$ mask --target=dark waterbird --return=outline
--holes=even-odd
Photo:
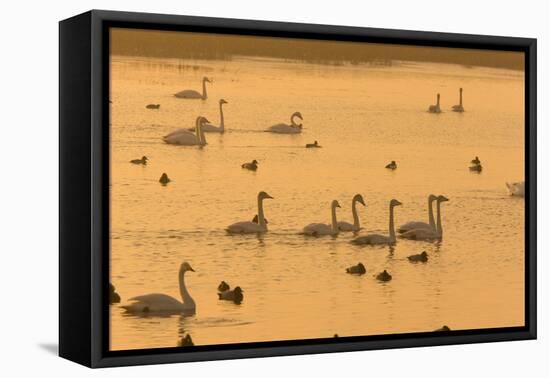
[[[159,181],[162,185],[166,185],[171,181],[168,177],[166,173],[163,173],[160,178]]]
[[[219,292],[224,292],[230,289],[230,285],[225,282],[226,281],[221,281],[221,282],[217,288]]]
[[[310,143],[306,144],[306,148],[321,148],[321,146],[319,145],[317,140],[315,140],[314,143]]]
[[[258,167],[258,161],[256,160],[251,161],[253,162],[248,162],[241,165],[242,168],[245,169],[253,171],[256,171]]]
[[[238,286],[234,288],[236,289],[231,290],[227,290],[218,294],[219,298],[219,300],[223,300],[232,301],[237,304],[239,304],[243,301],[244,297],[243,294],[243,290]]]
[[[158,109],[160,108],[160,104],[149,104],[145,106],[147,107],[145,108],[150,109]]]
[[[180,347],[194,346],[193,340],[189,334],[187,334],[179,340],[178,345]]]
[[[350,274],[362,275],[366,273],[366,269],[364,265],[360,262],[358,264],[350,267],[346,269],[346,272]]]
[[[145,156],[141,156],[143,157],[140,159],[134,159],[130,161],[132,164],[141,165],[146,165],[148,160],[149,159]]]
[[[396,162],[392,160],[392,161],[384,167],[387,169],[394,170],[398,167],[397,166]]]
[[[433,331],[436,332],[447,332],[452,330],[446,325],[443,325],[442,327],[435,330]]]
[[[112,304],[116,303],[120,303],[121,299],[120,296],[116,291],[115,287],[110,282],[109,284],[109,303]]]
[[[411,262],[427,262],[428,260],[428,255],[426,251],[424,251],[421,253],[408,256],[408,260]]]
[[[376,277],[376,279],[383,282],[387,282],[391,280],[392,278],[392,277],[385,269],[383,272],[379,273]]]

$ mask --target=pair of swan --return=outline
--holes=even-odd
[[[353,224],[345,221],[337,221],[336,212],[336,208],[342,207],[335,199],[331,204],[331,224],[319,223],[312,223],[304,227],[303,232],[306,235],[313,236],[336,235],[340,232],[355,232],[360,230],[360,222],[356,207],[358,202],[359,203],[366,207],[366,205],[361,194],[356,194],[352,200],[352,210]]]
[[[178,272],[180,294],[182,299],[181,302],[175,298],[165,294],[154,293],[134,297],[129,299],[130,303],[121,307],[127,311],[134,314],[161,314],[165,315],[172,314],[180,314],[193,315],[196,311],[196,306],[195,302],[189,293],[186,287],[184,278],[186,272],[195,272],[188,262],[184,262],[180,265],[179,274]]]
[[[296,112],[291,115],[290,120],[290,124],[281,123],[273,125],[266,130],[268,132],[284,134],[296,134],[301,133],[302,129],[302,124],[297,124],[294,118],[299,118],[300,120],[304,120],[300,112]]]
[[[203,125],[202,126],[202,131],[205,132],[211,132],[224,133],[225,131],[223,108],[223,105],[229,103],[225,100],[220,98],[219,102],[220,122],[219,127],[214,124],[208,122]],[[195,129],[193,128],[189,128],[188,131],[192,131]]]
[[[226,231],[231,234],[244,234],[259,233],[263,233],[267,232],[267,224],[264,216],[263,205],[263,200],[268,199],[272,199],[274,198],[262,190],[257,196],[258,216],[258,222],[251,221],[247,221],[239,222],[232,224],[227,227]]]
[[[403,204],[396,199],[392,199],[389,204],[389,236],[378,234],[371,234],[359,237],[352,240],[352,244],[363,245],[393,245],[396,243],[396,239],[394,223],[394,208]]]
[[[428,197],[429,209],[429,223],[419,222],[409,222],[399,227],[400,237],[415,240],[438,240],[442,239],[443,233],[441,214],[441,203],[449,201],[449,199],[441,195],[437,196],[431,195]],[[434,221],[432,201],[436,201],[437,211],[437,223]]]
[[[452,111],[455,112],[464,112],[465,110],[463,106],[463,88],[459,88],[459,104],[457,105],[453,105],[452,107]],[[437,101],[435,105],[430,105],[428,111],[428,112],[437,114],[441,113],[440,102],[440,95],[438,92],[437,97]]]
[[[195,90],[189,90],[191,89],[181,91],[175,94],[173,95],[178,98],[189,99],[197,99],[206,100],[207,98],[206,83],[212,83],[212,81],[206,77],[203,77],[202,82],[202,94],[199,92]]]
[[[148,158],[146,156],[142,156],[142,158],[140,159],[134,159],[130,161],[133,164],[142,165],[146,165],[147,163]]]
[[[199,116],[196,120],[195,133],[192,132],[186,129],[178,129],[163,137],[163,141],[169,144],[194,146],[194,145],[203,146],[207,144],[203,128],[209,121],[205,117]]]

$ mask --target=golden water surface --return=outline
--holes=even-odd
[[[524,180],[524,76],[522,71],[445,64],[398,62],[384,66],[365,64],[337,66],[235,56],[233,60],[177,60],[111,56],[111,280],[124,303],[135,294],[164,293],[179,299],[178,271],[181,261],[188,261],[196,271],[187,273],[186,284],[198,307],[195,316],[141,317],[127,315],[119,305],[111,305],[111,350],[176,346],[183,333],[189,333],[197,345],[331,337],[431,331],[445,324],[454,330],[518,326],[524,325],[524,199],[508,196],[504,182]],[[397,225],[413,220],[427,221],[427,197],[429,193],[443,194],[451,200],[442,205],[444,235],[441,243],[399,240],[394,248],[351,245],[352,233],[342,233],[336,237],[309,238],[298,233],[310,222],[330,222],[330,202],[336,198],[343,207],[337,211],[338,219],[351,222],[351,199],[356,192],[362,194],[368,207],[359,206],[362,232],[388,233],[388,201],[394,197],[404,203],[394,211]],[[227,100],[224,110],[227,131],[223,135],[208,133],[205,148],[168,145],[162,141],[162,136],[180,127],[192,127],[198,114],[219,123],[218,99]],[[276,199],[264,201],[269,230],[265,235],[230,236],[224,229],[233,222],[251,220],[256,213],[256,195],[263,189]],[[294,111],[304,114],[302,135],[279,135],[261,132],[274,123],[287,122]],[[217,300],[216,288],[221,280],[244,289],[242,305]],[[172,94],[184,89],[200,89],[203,75],[213,78],[206,101],[177,99]],[[430,256],[427,264],[411,264],[406,256],[426,250]],[[367,274],[357,277],[345,273],[345,268],[360,262],[366,266]],[[458,103],[458,88],[463,86],[465,114],[451,112],[451,106]],[[469,163],[477,154],[485,167],[481,175],[469,172]],[[426,111],[439,91],[443,114],[431,114]],[[394,277],[389,283],[379,283],[373,276],[386,268]],[[259,161],[258,172],[242,170],[241,164],[255,159]],[[150,159],[147,166],[130,165],[129,161],[145,155]],[[157,182],[163,171],[173,180],[165,187]],[[318,139],[321,149],[307,149],[303,146]],[[394,172],[384,168],[393,159],[399,167]],[[144,108],[148,103],[161,103],[159,111]]]

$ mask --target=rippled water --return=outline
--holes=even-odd
[[[384,67],[364,65],[334,66],[242,58],[229,61],[181,61],[112,57],[111,178],[111,279],[124,302],[132,296],[159,291],[179,298],[177,273],[181,262],[187,260],[197,272],[186,274],[187,287],[198,305],[195,317],[128,317],[119,305],[111,305],[111,346],[112,350],[174,346],[183,333],[190,333],[196,345],[328,337],[429,331],[446,324],[454,330],[524,325],[524,200],[508,196],[504,182],[524,180],[523,72],[438,64],[398,63]],[[398,198],[404,205],[396,209],[396,223],[427,219],[427,194],[443,194],[451,200],[443,205],[444,240],[438,243],[399,240],[394,248],[350,245],[352,234],[314,239],[298,234],[307,223],[330,221],[330,201],[339,199],[338,219],[351,221],[351,199],[356,192],[363,194],[368,208],[359,207],[364,234],[373,231],[387,233],[389,199]],[[218,99],[229,101],[225,108],[226,134],[208,134],[205,148],[166,145],[160,137],[179,127],[192,127],[198,114],[218,123]],[[256,213],[256,194],[263,189],[276,198],[264,202],[270,230],[266,235],[230,236],[223,229],[235,221],[250,220]],[[261,131],[275,123],[286,122],[295,110],[304,114],[304,127],[302,135],[275,135]],[[245,299],[241,305],[217,300],[216,289],[221,279],[244,288]],[[206,101],[176,99],[173,94],[185,88],[199,89],[202,76],[213,77]],[[360,277],[346,275],[345,268],[360,261],[367,267],[367,274]],[[436,115],[425,112],[440,91],[444,113]],[[426,250],[430,256],[427,264],[412,264],[405,257]],[[478,154],[485,168],[481,174],[470,173],[467,165]],[[465,114],[450,112],[464,86]],[[392,281],[380,284],[373,276],[385,268],[394,276]],[[243,171],[239,165],[254,159],[259,160],[258,172]],[[150,160],[146,167],[129,164],[129,160],[146,155]],[[173,181],[163,188],[157,181],[164,171]],[[397,160],[398,169],[392,172],[383,168],[390,160]],[[149,102],[162,104],[159,110],[144,109]],[[303,148],[318,139],[322,149]]]

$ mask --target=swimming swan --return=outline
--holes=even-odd
[[[463,105],[463,88],[460,88],[459,91],[459,105],[456,105],[452,106],[452,111],[457,112],[463,112],[465,111]]]
[[[356,203],[359,203],[366,207],[363,198],[360,194],[356,194],[352,200],[352,215],[354,222],[353,224],[343,221],[338,221],[338,229],[343,232],[354,231],[360,231],[360,223],[358,213],[357,215]]]
[[[173,95],[178,98],[191,99],[197,99],[206,100],[207,98],[206,86],[206,82],[211,83],[211,82],[207,77],[203,77],[202,82],[202,94],[197,91],[193,90],[183,90]]]
[[[220,122],[219,126],[206,122],[202,127],[203,132],[213,132],[224,133],[225,129],[224,128],[224,123],[223,104],[227,104],[228,102],[223,99],[220,99],[219,102]],[[190,128],[186,130],[188,130],[192,131],[195,129],[191,128]]]
[[[302,129],[302,124],[297,124],[293,118],[299,118],[300,120],[304,120],[300,112],[296,112],[291,115],[290,119],[291,125],[283,123],[276,124],[270,127],[266,131],[268,132],[286,134],[294,134],[301,133]]]
[[[163,137],[164,142],[169,144],[182,145],[198,145],[203,146],[207,144],[205,137],[204,132],[201,128],[209,121],[204,117],[199,116],[196,120],[195,133],[193,133],[185,129],[179,129]]]
[[[403,238],[415,240],[441,240],[443,232],[442,226],[441,215],[441,203],[445,202],[450,200],[444,196],[441,195],[437,197],[437,221],[436,228],[432,229],[422,228],[410,230],[400,235]]]
[[[428,197],[428,210],[429,222],[427,223],[419,221],[414,221],[408,222],[402,225],[397,229],[398,233],[404,233],[411,230],[415,229],[424,228],[432,230],[435,230],[435,221],[433,213],[433,204],[432,206],[433,201],[437,200],[437,196],[430,194]]]
[[[303,232],[305,235],[314,236],[331,235],[335,235],[339,233],[338,223],[336,216],[336,209],[341,207],[337,200],[333,200],[331,204],[331,212],[332,222],[331,224],[317,223],[313,223],[308,225],[304,227]]]
[[[129,299],[130,304],[122,306],[128,312],[136,314],[178,314],[182,313],[189,314],[195,314],[196,310],[196,304],[188,292],[185,285],[184,276],[187,271],[194,272],[194,269],[187,262],[183,262],[180,266],[178,277],[179,277],[179,285],[182,302],[170,296],[163,294],[157,294],[157,293],[138,296]]]
[[[441,113],[440,104],[440,95],[438,92],[437,97],[437,101],[436,105],[430,105],[428,111],[430,113]]]
[[[402,203],[395,199],[391,199],[389,206],[389,236],[378,234],[371,234],[359,237],[353,240],[352,239],[352,243],[359,245],[393,245],[396,243],[396,239],[394,225],[394,207],[402,205]]]
[[[267,225],[265,221],[263,209],[263,199],[274,199],[270,195],[263,191],[259,192],[257,197],[258,209],[258,213],[259,223],[257,223],[250,221],[237,222],[227,227],[227,232],[233,234],[263,233],[267,232]]]
[[[514,196],[523,197],[525,196],[525,181],[520,181],[522,182],[506,183],[506,185],[509,191],[510,195]]]

